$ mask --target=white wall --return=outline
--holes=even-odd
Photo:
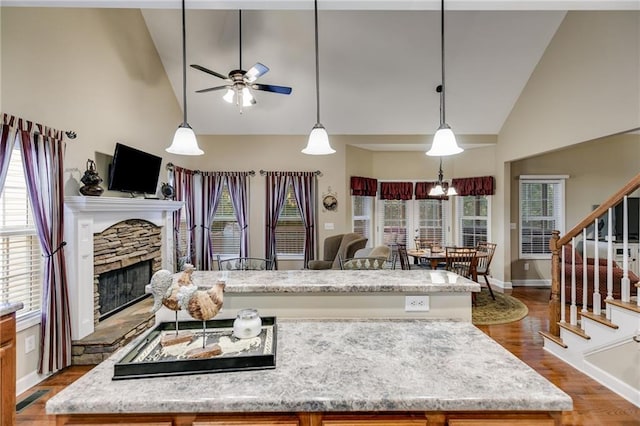
[[[511,186],[515,184],[509,171],[509,162],[640,127],[640,12],[568,12],[498,135],[497,155],[495,175],[501,192],[495,199],[505,207],[502,211],[494,210],[492,225],[494,230],[500,229],[506,243],[518,231],[509,229],[515,213],[510,211],[512,193]],[[506,250],[499,247],[493,261],[492,271],[500,280],[509,281],[511,273],[512,249],[505,243]],[[598,175],[598,170],[590,170],[586,172]],[[626,182],[621,178],[619,187]]]
[[[67,141],[65,161],[68,195],[77,195],[77,183],[88,159],[94,159],[97,151],[111,155],[117,141],[163,156],[167,160],[176,160],[163,153],[181,119],[181,111],[138,10],[54,8],[50,9],[2,7],[1,20],[1,45],[2,83],[1,87],[2,111],[58,129],[75,131],[78,135],[77,139]],[[24,354],[24,339],[33,335],[39,342],[37,326],[18,331],[17,360],[18,393],[37,382],[37,351]]]

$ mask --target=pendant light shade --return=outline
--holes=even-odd
[[[316,123],[313,127],[309,136],[308,143],[306,147],[300,152],[310,155],[328,155],[336,152],[331,146],[329,140],[327,131],[321,123],[320,125],[320,108],[319,85],[319,71],[318,26],[318,21],[317,0],[314,0],[315,37],[315,54],[316,68],[315,72],[316,76]]]
[[[436,91],[440,93],[440,125],[434,136],[431,148],[425,154],[431,156],[446,156],[460,153],[464,150],[458,146],[455,136],[449,125],[446,123],[445,116],[445,52],[444,11],[444,0],[441,0],[441,84],[437,87]]]
[[[171,145],[165,150],[170,153],[181,155],[201,155],[205,153],[199,148],[195,134],[191,127],[187,121],[186,76],[186,35],[185,0],[182,0],[182,45],[183,61],[182,65],[183,81],[183,122],[176,131]]]
[[[442,196],[450,196],[457,195],[457,192],[453,186],[449,186],[449,183],[443,180],[442,162],[442,158],[440,158],[440,163],[438,176],[438,180],[435,186],[430,190],[428,195],[437,197]]]
[[[427,153],[427,155],[434,156],[446,156],[459,153],[464,150],[457,145],[455,136],[450,127],[446,124],[444,124],[435,133],[431,148]]]
[[[192,129],[188,124],[184,123],[179,126],[174,135],[172,144],[165,150],[170,153],[181,155],[201,155],[205,153],[199,148],[195,134]]]
[[[310,155],[324,155],[331,154],[336,152],[330,145],[327,132],[325,128],[321,124],[317,123],[313,128],[309,136],[308,143],[306,147],[302,151],[302,153]]]

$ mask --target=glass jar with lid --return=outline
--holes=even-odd
[[[238,338],[242,339],[255,337],[260,334],[262,327],[262,321],[256,309],[251,308],[245,309],[239,311],[233,325],[233,335]]]

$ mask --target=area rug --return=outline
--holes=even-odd
[[[472,323],[475,325],[492,325],[508,323],[520,320],[528,314],[528,308],[520,301],[514,297],[494,291],[495,299],[494,301],[488,291],[484,290],[475,295],[475,303],[472,307]]]

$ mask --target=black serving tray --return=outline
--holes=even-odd
[[[233,319],[208,320],[205,327],[206,345],[226,342],[226,348],[250,342],[254,344],[248,348],[238,348],[224,351],[225,345],[221,344],[223,351],[222,355],[201,359],[185,359],[184,354],[188,349],[202,346],[203,321],[180,321],[178,327],[180,331],[188,330],[193,333],[195,342],[189,344],[185,343],[162,348],[159,341],[164,333],[175,332],[175,322],[164,322],[159,324],[118,362],[114,366],[114,380],[225,372],[275,368],[276,348],[276,317],[262,317],[262,333],[255,339],[238,339],[232,336],[233,326]]]

